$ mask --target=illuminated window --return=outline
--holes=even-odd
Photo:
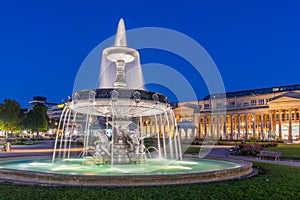
[[[249,102],[244,102],[244,106],[249,106]]]
[[[257,104],[257,101],[255,100],[251,100],[251,106],[253,106]]]
[[[204,109],[209,109],[210,107],[210,105],[208,104],[204,104]]]

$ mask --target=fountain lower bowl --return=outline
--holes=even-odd
[[[73,185],[96,186],[125,186],[158,185],[168,185],[198,183],[220,181],[231,179],[239,179],[253,173],[252,162],[239,161],[227,159],[218,160],[207,159],[189,158],[182,161],[151,160],[145,164],[113,165],[115,166],[103,165],[94,165],[91,159],[73,159],[52,163],[49,158],[36,158],[32,159],[10,158],[11,160],[2,161],[0,171],[1,176],[4,181],[14,182],[24,184],[53,185]]]

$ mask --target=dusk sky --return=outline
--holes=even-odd
[[[23,107],[27,107],[27,102],[37,95],[46,96],[49,102],[59,103],[68,96],[72,95],[74,80],[81,64],[89,52],[102,41],[115,34],[119,19],[124,18],[127,29],[143,27],[162,27],[175,30],[185,34],[194,39],[205,48],[216,64],[222,76],[227,91],[232,91],[295,84],[300,84],[300,1],[239,1],[204,0],[186,1],[139,1],[22,1],[12,1],[1,2],[0,9],[0,23],[1,27],[0,36],[0,64],[1,68],[0,89],[0,101],[9,98],[19,101]],[[153,50],[140,51],[141,63],[155,62],[182,69],[186,63],[171,53]],[[198,97],[202,98],[208,93],[202,80],[191,80],[192,85],[196,88]]]

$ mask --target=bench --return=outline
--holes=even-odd
[[[278,162],[280,155],[281,157],[282,152],[278,151],[271,151],[261,150],[259,156],[259,158],[260,160],[265,157],[274,157],[276,162],[277,160]]]

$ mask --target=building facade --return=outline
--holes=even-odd
[[[239,140],[255,139],[262,140],[283,140],[291,142],[294,141],[299,141],[300,135],[300,122],[299,118],[300,108],[300,85],[289,85],[287,86],[274,87],[266,88],[240,91],[208,95],[203,100],[192,102],[183,102],[179,103],[177,108],[174,110],[177,120],[182,121],[192,121],[197,128],[194,132],[183,130],[183,134],[188,134],[188,138],[196,137],[203,138],[207,136],[214,136],[220,139]]]

